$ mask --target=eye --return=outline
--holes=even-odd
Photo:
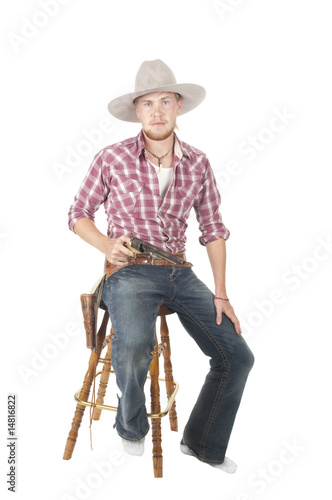
[[[164,104],[166,105],[170,103],[169,102],[168,100],[164,100],[163,103]]]
[[[144,105],[146,107],[148,107],[152,104],[150,102],[146,102]]]

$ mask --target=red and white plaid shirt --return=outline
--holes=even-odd
[[[171,253],[181,252],[185,250],[187,222],[191,208],[194,207],[202,236],[198,239],[202,245],[220,238],[228,239],[230,233],[223,223],[219,210],[220,196],[212,169],[205,154],[176,138],[174,156],[173,179],[163,199],[160,195],[156,169],[147,161],[142,131],[137,136],[102,149],[95,157],[69,211],[69,226],[72,231],[79,218],[87,218],[94,221],[94,214],[103,202],[108,224],[108,237],[115,238],[132,233],[135,236]]]

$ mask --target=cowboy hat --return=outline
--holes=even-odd
[[[183,98],[181,114],[187,113],[199,105],[205,97],[206,93],[205,89],[199,85],[193,84],[177,84],[174,74],[168,66],[159,59],[151,61],[144,61],[140,67],[136,76],[135,85],[135,91],[112,100],[108,105],[109,112],[118,119],[130,122],[140,122],[136,115],[135,106],[134,102],[137,97],[151,93],[164,91],[178,93]]]

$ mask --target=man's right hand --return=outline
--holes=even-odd
[[[96,227],[93,221],[87,218],[81,218],[76,223],[74,229],[75,233],[79,235],[82,239],[102,252],[110,263],[122,267],[128,264],[129,257],[133,257],[134,255],[129,249],[124,246],[124,243],[130,243],[130,238],[124,235],[118,238],[112,239],[101,233]]]
[[[130,238],[124,235],[120,237],[115,239],[108,238],[108,242],[107,239],[104,244],[104,252],[108,261],[109,262],[114,265],[121,267],[128,265],[129,261],[129,257],[134,257],[134,255],[129,249],[124,246],[124,243],[130,243]]]

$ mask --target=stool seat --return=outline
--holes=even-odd
[[[153,461],[154,477],[163,477],[161,438],[161,418],[169,414],[170,426],[173,431],[178,431],[175,396],[178,390],[178,384],[173,378],[169,334],[166,316],[175,313],[163,304],[157,313],[160,318],[160,344],[158,340],[156,328],[155,333],[156,342],[149,371],[151,402],[151,412],[147,414],[152,421]],[[93,407],[91,420],[99,420],[102,410],[108,410],[117,411],[117,407],[104,405],[104,399],[110,375],[113,371],[111,361],[111,340],[114,335],[114,331],[112,326],[109,336],[106,336],[106,330],[109,318],[109,314],[102,301],[98,307],[105,310],[102,322],[96,337],[96,348],[90,353],[89,366],[84,379],[83,385],[74,395],[77,404],[71,429],[68,436],[63,457],[67,461],[71,458],[77,439],[78,433],[86,406]],[[165,383],[167,395],[167,405],[165,410],[161,411],[159,380]],[[100,374],[100,379],[97,400],[93,394],[92,401],[88,401],[92,384]],[[164,363],[165,379],[159,377],[159,357],[163,353]],[[97,372],[97,366],[100,362],[104,364],[102,370]],[[102,350],[108,348],[105,356],[101,357]]]
[[[158,316],[164,316],[172,314],[174,314],[174,311],[170,309],[167,306],[163,305],[159,307]]]

